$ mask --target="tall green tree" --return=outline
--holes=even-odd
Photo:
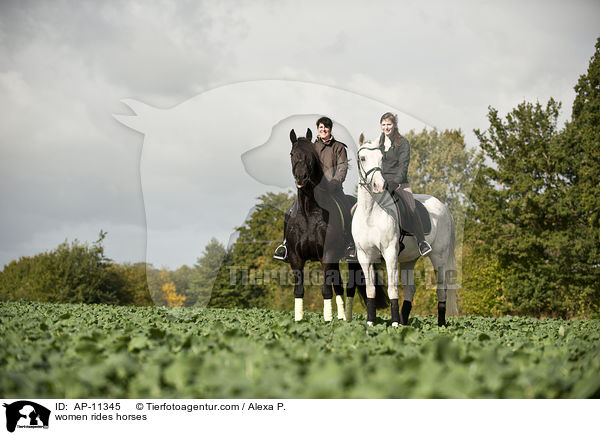
[[[473,192],[474,196],[473,216],[477,225],[477,232],[492,255],[497,255],[501,267],[511,270],[504,280],[506,295],[519,313],[565,315],[568,308],[564,300],[565,288],[569,286],[567,276],[561,272],[567,260],[561,253],[568,239],[569,210],[562,207],[562,197],[566,182],[560,171],[560,158],[563,154],[557,128],[560,104],[551,98],[545,106],[524,102],[502,119],[496,109],[490,108],[488,117],[491,127],[485,132],[474,130],[484,154],[494,164],[480,169]]]
[[[475,131],[485,156],[491,163],[479,171],[473,191],[472,223],[469,232],[475,254],[497,259],[501,275],[497,281],[503,284],[498,289],[509,311],[521,314],[571,316],[578,315],[598,315],[600,306],[600,93],[600,38],[587,72],[581,76],[575,88],[576,94],[571,119],[561,133],[557,127],[560,105],[551,98],[545,106],[524,102],[502,119],[492,107],[488,116],[490,127],[486,132]]]
[[[219,242],[213,238],[205,247],[201,257],[198,258],[190,274],[190,282],[189,289],[187,293],[191,305],[207,306],[210,302],[211,306],[228,307],[234,306],[233,297],[236,293],[227,291],[230,289],[225,278],[224,273],[231,257],[231,253]]]
[[[569,249],[564,251],[569,257],[569,264],[565,266],[564,271],[572,280],[573,291],[571,297],[576,304],[576,308],[584,314],[600,313],[600,37],[595,44],[595,52],[590,61],[587,72],[581,75],[575,88],[576,96],[573,104],[571,120],[567,124],[561,138],[563,154],[560,162],[561,173],[564,178],[565,198],[561,206],[569,210],[568,218],[570,226],[570,236],[566,244]]]

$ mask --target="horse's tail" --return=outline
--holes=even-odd
[[[457,315],[459,314],[457,302],[458,294],[457,271],[455,261],[455,222],[448,209],[448,213],[450,222],[450,242],[448,247],[447,260],[447,276],[444,278],[446,283],[446,309],[448,315]]]
[[[365,306],[366,306],[367,298],[365,281],[364,274],[360,265],[358,262],[348,263],[349,271],[356,277],[355,282],[356,288],[358,291]],[[389,301],[387,293],[381,283],[376,281],[375,285],[376,289],[375,302],[376,309],[385,308],[389,306]]]

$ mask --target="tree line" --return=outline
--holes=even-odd
[[[503,116],[492,106],[488,112],[489,127],[484,131],[474,130],[480,147],[469,149],[460,130],[410,132],[406,135],[411,145],[409,176],[414,192],[434,195],[449,205],[456,222],[457,234],[457,255],[462,313],[478,315],[522,315],[566,317],[599,317],[600,308],[600,37],[587,71],[577,81],[571,118],[562,129],[558,125],[561,104],[551,98],[545,103],[525,101]],[[214,239],[209,242],[193,266],[183,266],[176,270],[157,269],[147,263],[117,264],[104,256],[102,244],[105,232],[93,243],[65,242],[53,251],[11,262],[0,274],[0,299],[147,305],[239,307],[291,309],[292,299],[290,267],[272,259],[272,253],[281,239],[284,212],[294,199],[294,193],[262,194],[249,217],[237,230],[237,241],[227,248]],[[433,313],[435,309],[435,284],[427,262],[419,261],[416,270],[417,292],[414,303],[416,313]],[[317,264],[308,264],[305,308],[320,310],[321,298]]]

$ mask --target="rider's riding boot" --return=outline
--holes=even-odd
[[[418,248],[421,256],[425,256],[429,254],[432,250],[431,246],[427,241],[423,240],[423,241],[419,243],[419,247]]]
[[[287,262],[288,262],[288,255],[286,243],[285,239],[282,244],[279,245],[276,249],[274,253],[273,258]]]

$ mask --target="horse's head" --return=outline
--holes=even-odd
[[[360,179],[359,183],[364,186],[373,193],[382,193],[385,181],[382,174],[381,164],[383,156],[378,143],[373,141],[365,141],[364,135],[362,132],[359,138],[359,148],[357,152],[359,175]]]
[[[291,155],[292,171],[296,185],[299,189],[316,186],[321,180],[323,176],[323,172],[317,155],[311,142],[312,136],[312,131],[307,129],[306,137],[297,138],[293,128],[290,132],[290,139],[292,144]]]

